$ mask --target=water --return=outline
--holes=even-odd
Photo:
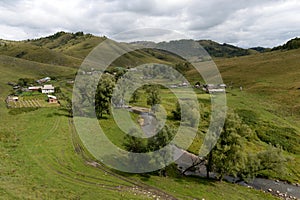
[[[242,181],[238,182],[237,183],[238,179],[231,176],[225,176],[224,179],[225,180],[232,183],[236,183],[240,185],[248,187],[252,187],[258,190],[262,190],[266,192],[270,192],[275,195],[283,197],[283,198],[292,196],[293,197],[297,197],[295,198],[300,199],[300,187],[295,185],[289,184],[285,182],[280,181],[276,181],[268,179],[260,178],[256,178],[251,181],[247,182]],[[176,162],[179,168],[185,169],[190,166],[192,165],[196,158],[196,156],[195,155],[181,149],[177,149],[175,153],[179,154],[177,153],[183,152],[183,154]],[[192,175],[202,177],[206,177],[206,167],[203,165],[198,168],[200,169],[195,172],[189,171],[184,174],[186,175]],[[212,178],[216,177],[214,173],[210,173],[210,177]]]

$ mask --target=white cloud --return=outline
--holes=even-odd
[[[188,0],[184,1],[180,0],[130,0],[126,1],[120,0],[81,0],[65,1],[55,0],[51,1],[45,0],[15,0],[9,1],[5,0],[0,2],[0,38],[7,39],[23,39],[34,38],[51,34],[57,31],[70,31],[74,32],[81,31],[87,32],[99,35],[106,35],[109,37],[120,32],[133,29],[146,27],[170,29],[185,33],[195,39],[211,39],[220,42],[230,43],[244,47],[259,46],[274,46],[282,43],[289,39],[300,35],[300,2],[296,0],[242,0],[238,1],[232,0]]]

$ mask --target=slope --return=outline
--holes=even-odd
[[[1,117],[0,134],[0,192],[1,198],[8,199],[124,199],[193,199],[197,198],[214,199],[238,199],[242,197],[246,199],[276,199],[270,195],[232,184],[210,181],[203,179],[181,177],[177,178],[152,176],[146,179],[142,176],[132,177],[130,175],[122,176],[94,162],[93,158],[85,151],[77,137],[72,122],[65,108],[41,108],[31,112],[12,115],[5,106],[4,99],[8,93],[10,88],[6,83],[21,78],[39,78],[43,76],[54,76],[62,78],[73,78],[76,70],[70,67],[46,64],[31,61],[24,59],[0,55],[0,113]],[[160,51],[156,52],[159,58],[150,58],[158,61],[171,62],[171,57],[162,55]],[[132,61],[132,58],[127,58],[126,62]]]
[[[101,42],[107,38],[103,37],[100,37],[94,36],[90,34],[84,34],[83,32],[71,33],[61,32],[59,32],[55,34],[47,37],[27,41],[27,43],[37,46],[47,48],[63,54],[67,55],[81,59],[85,58],[90,52],[95,47]]]
[[[0,47],[0,54],[2,55],[6,55],[31,61],[54,65],[68,66],[73,67],[77,67],[81,64],[82,60],[77,58],[72,57],[59,52],[54,51],[50,49],[44,47],[32,45],[24,42],[2,41]]]

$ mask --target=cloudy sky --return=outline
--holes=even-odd
[[[178,0],[74,0],[70,1],[52,0],[0,0],[0,38],[12,40],[20,40],[50,35],[58,31],[68,31],[73,32],[82,31],[102,36],[103,35],[110,37],[124,31],[140,28],[162,28],[180,32],[193,39],[211,39],[221,43],[228,43],[244,47],[262,46],[267,47],[272,47],[283,43],[292,38],[300,36],[300,0],[294,0]]]

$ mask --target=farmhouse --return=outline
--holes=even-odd
[[[51,95],[47,95],[48,99],[48,101],[50,104],[53,103],[58,103],[58,100],[56,96]]]
[[[42,88],[42,93],[43,93],[47,94],[54,93],[54,86],[50,85],[44,85]]]
[[[226,89],[226,85],[224,84],[217,84],[219,85],[211,84],[205,84],[207,85],[203,85],[203,90],[207,92],[206,93],[212,94],[213,93],[222,93],[226,92],[225,87]]]
[[[29,87],[27,88],[31,91],[38,91],[42,89],[44,87],[40,86],[31,86],[33,87]]]

